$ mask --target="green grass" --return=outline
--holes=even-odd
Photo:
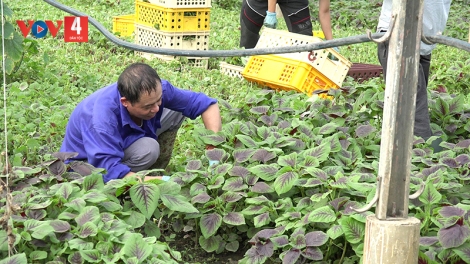
[[[15,160],[24,164],[34,163],[43,160],[39,154],[58,150],[68,117],[77,103],[92,92],[116,80],[122,70],[129,64],[137,61],[146,62],[155,67],[161,77],[170,81],[176,86],[203,92],[217,98],[226,100],[235,105],[242,102],[243,97],[258,86],[245,81],[229,77],[220,73],[218,66],[220,61],[226,61],[233,64],[240,64],[240,58],[209,58],[209,69],[189,68],[177,63],[166,63],[156,60],[150,61],[135,55],[133,51],[115,45],[89,24],[89,43],[66,43],[62,41],[63,27],[59,33],[58,38],[47,37],[38,40],[39,54],[25,54],[23,61],[17,71],[7,78],[9,89],[8,108],[9,154],[19,156]],[[430,90],[442,86],[455,93],[469,93],[469,66],[470,54],[454,48],[438,45],[434,52],[431,68]],[[332,2],[332,19],[334,36],[338,38],[363,34],[369,29],[373,31],[380,9],[380,0],[371,1]],[[211,10],[210,50],[223,50],[238,49],[239,32],[239,12],[240,2],[231,0],[214,1]],[[94,18],[112,32],[112,17],[136,12],[133,0],[104,0],[96,1],[88,0],[80,1],[64,0],[59,2],[67,5]],[[17,19],[31,20],[61,20],[64,16],[71,15],[41,1],[36,0],[27,3],[23,1],[12,1],[9,5],[14,13],[13,22]],[[470,7],[462,1],[454,1],[447,29],[444,34],[466,40],[467,36],[463,24],[469,17]],[[378,64],[375,42],[364,43],[340,47],[341,54],[352,62]],[[321,29],[317,19],[316,4],[312,2],[311,11],[314,30]],[[178,147],[185,151],[189,149],[183,142],[191,136],[183,134]],[[348,77],[343,84],[353,86],[357,84]],[[279,29],[286,29],[284,21],[280,18]],[[21,83],[26,87],[24,91],[16,92]],[[31,121],[39,122],[37,126],[24,125]],[[16,118],[21,115],[27,116],[22,123]]]

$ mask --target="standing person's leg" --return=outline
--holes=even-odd
[[[429,138],[432,134],[430,126],[430,120],[428,107],[427,88],[427,81],[429,73],[430,56],[421,56],[420,61],[418,72],[418,83],[416,99],[415,121],[414,126],[414,135],[421,137],[425,139]],[[387,65],[388,55],[388,41],[386,42],[378,44],[378,58],[380,63],[383,68],[384,79],[386,80]]]
[[[278,3],[283,15],[287,26],[289,31],[295,33],[311,36],[313,36],[313,29],[312,27],[308,0],[284,1],[279,0]]]
[[[377,44],[379,45],[378,46],[377,52],[378,56],[378,59],[383,69],[383,72],[384,80],[386,80],[387,65],[388,57],[388,41]]]
[[[169,163],[171,158],[174,145],[178,131],[185,118],[181,113],[177,112],[164,108],[161,119],[161,128],[157,130],[158,141],[160,148],[160,154],[158,158],[151,167],[155,169],[165,169]]]
[[[431,55],[426,56],[420,56],[420,65],[418,73],[418,83],[416,99],[415,126],[414,124],[414,134],[423,138],[427,139],[432,136],[432,131],[430,125],[430,121],[428,101],[427,85],[428,81]]]
[[[426,84],[426,86],[428,85],[429,75],[430,70],[431,54],[429,55],[421,55],[420,58],[420,63],[423,68],[424,75]]]
[[[255,47],[260,37],[259,33],[263,24],[265,18],[268,5],[267,0],[243,0],[242,8],[240,15],[240,28],[241,32],[240,39],[240,47],[244,47],[246,49],[250,49]]]

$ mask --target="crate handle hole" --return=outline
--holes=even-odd
[[[185,35],[187,36],[183,36],[183,40],[188,41],[192,41],[196,39],[196,36],[194,35]]]

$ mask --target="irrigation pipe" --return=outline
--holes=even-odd
[[[76,16],[87,16],[89,22],[105,36],[109,40],[115,44],[122,47],[137,51],[157,54],[177,56],[198,57],[232,57],[241,56],[264,55],[269,54],[290,53],[323,49],[342,46],[367,42],[371,41],[367,34],[323,41],[322,42],[303,45],[269,48],[234,50],[208,50],[204,51],[198,50],[181,50],[151,47],[134,44],[120,39],[113,34],[109,32],[106,28],[93,18],[81,12],[52,0],[43,0],[47,3],[61,10]],[[443,44],[461,49],[470,52],[470,43],[456,39],[439,35],[435,36],[429,36],[425,35],[426,39],[434,43]],[[382,37],[385,33],[375,33],[371,35],[375,39]]]

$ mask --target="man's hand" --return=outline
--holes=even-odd
[[[219,161],[217,160],[209,160],[209,166],[211,167],[219,164]],[[212,150],[216,147],[215,146],[211,145],[206,145],[206,150]]]
[[[263,25],[269,28],[275,29],[277,25],[277,19],[276,14],[277,13],[273,12],[266,11],[266,16]]]
[[[215,160],[209,160],[209,166],[211,167],[219,164],[219,161]]]
[[[145,176],[144,181],[154,180],[156,179],[164,181],[168,181],[170,178],[170,176],[166,176],[165,175],[161,176]],[[141,179],[138,177],[136,177],[136,173],[133,172],[129,172],[129,173],[124,176],[127,177],[135,177]]]

